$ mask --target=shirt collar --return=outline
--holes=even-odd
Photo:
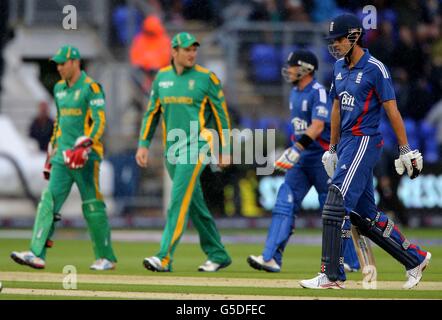
[[[315,78],[313,78],[312,81],[310,81],[301,91],[298,86],[295,87],[296,91],[301,92],[306,92],[310,90],[316,81],[315,82]]]
[[[368,50],[369,49],[363,48],[364,53],[361,57],[357,63],[352,69],[362,69],[366,64],[371,55],[370,54]],[[348,69],[348,66],[346,61],[344,58],[344,64],[347,69]]]
[[[173,59],[172,58],[171,63],[172,67],[174,71],[177,76],[181,76],[194,69],[195,67],[195,63],[192,67],[188,68],[184,68],[183,70],[183,73],[180,75],[178,75]]]
[[[79,78],[74,84],[74,85],[70,87],[67,85],[67,81],[66,84],[67,88],[72,90],[80,88],[84,82],[87,76],[85,72],[83,71],[81,71],[81,74]]]

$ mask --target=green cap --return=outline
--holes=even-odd
[[[73,60],[78,59],[79,61],[80,57],[81,59],[79,50],[75,47],[71,45],[63,45],[51,59],[53,61],[58,64],[60,63],[64,63],[68,60],[72,59]]]
[[[200,44],[192,34],[186,32],[182,32],[175,35],[172,40],[172,46],[173,48],[178,47],[187,48],[195,44],[195,45],[199,46]]]

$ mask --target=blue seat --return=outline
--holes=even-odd
[[[408,118],[404,120],[405,127],[407,134],[409,144],[412,150],[413,149],[420,149],[419,136],[418,128],[416,122],[413,120]]]
[[[258,82],[264,83],[273,82],[277,82],[281,80],[281,66],[280,53],[278,49],[274,46],[266,44],[257,44],[252,46],[250,53],[250,59],[252,67],[253,79]]]
[[[439,148],[437,139],[436,134],[436,128],[427,122],[422,120],[419,127],[419,132],[423,146],[422,151],[423,149],[423,157],[425,162],[431,163],[435,163],[439,161]]]
[[[112,24],[116,31],[117,38],[120,44],[125,45],[129,45],[135,35],[140,32],[144,17],[140,11],[136,10],[132,10],[127,6],[120,5],[115,8],[112,15]],[[134,30],[130,30],[129,20],[135,18]]]

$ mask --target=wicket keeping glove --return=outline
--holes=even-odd
[[[417,149],[412,151],[408,145],[399,147],[400,151],[400,155],[398,159],[395,159],[395,166],[396,172],[401,176],[406,170],[409,177],[412,179],[416,178],[419,175],[423,168],[423,158],[421,154]]]
[[[74,148],[63,151],[63,155],[65,164],[71,169],[78,169],[83,167],[88,159],[88,156],[91,151],[91,147],[93,143],[89,137],[84,136],[77,138]]]
[[[336,145],[330,145],[330,146],[329,150],[324,153],[322,157],[322,162],[326,171],[328,176],[331,178],[333,175],[335,171],[338,160],[337,154],[336,151]]]
[[[275,169],[284,172],[290,169],[299,161],[302,150],[296,145],[294,145],[294,146],[287,149],[284,152],[281,156],[275,163]]]

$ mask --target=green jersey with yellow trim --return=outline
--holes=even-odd
[[[185,69],[181,75],[177,74],[174,66],[170,65],[159,71],[153,83],[147,108],[143,118],[139,141],[139,147],[149,147],[161,114],[162,116],[163,138],[167,151],[173,145],[176,149],[177,155],[182,150],[190,151],[194,145],[199,149],[208,143],[212,146],[213,137],[207,129],[212,127],[218,131],[219,138],[218,142],[222,153],[229,153],[230,122],[224,95],[220,81],[213,72],[198,65]],[[175,129],[181,129],[174,132],[166,139],[168,133]],[[184,139],[180,132],[186,134]]]
[[[103,156],[103,145],[101,139],[103,135],[106,121],[105,114],[105,95],[100,85],[82,71],[79,79],[70,88],[63,79],[57,83],[54,88],[54,97],[57,110],[57,114],[52,137],[50,142],[52,146],[56,151],[55,155],[52,157],[51,162],[64,163],[62,152],[73,147],[77,139],[82,136],[87,136],[91,138],[93,142],[92,149],[89,159],[97,160],[101,160]]]

